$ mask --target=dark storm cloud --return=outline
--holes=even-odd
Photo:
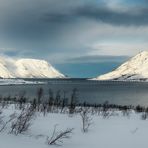
[[[68,62],[73,63],[94,63],[98,62],[96,63],[109,62],[122,62],[127,60],[128,59],[130,58],[127,56],[119,56],[105,55],[99,55],[101,56],[97,55],[92,55],[90,56],[82,56],[69,59],[68,58]]]
[[[80,26],[84,23],[84,19],[87,19],[89,21],[96,21],[114,25],[120,25],[124,26],[131,25],[135,26],[144,25],[148,25],[148,4],[143,6],[139,8],[135,6],[130,8],[128,5],[122,8],[121,7],[121,11],[115,9],[111,9],[103,3],[97,3],[96,0],[91,2],[88,0],[87,1],[81,0],[80,1],[62,0],[61,2],[56,0],[54,2],[53,0],[45,1],[43,0],[42,4],[38,1],[36,2],[33,0],[32,3],[24,4],[24,6],[20,4],[20,9],[13,5],[10,5],[6,10],[2,10],[5,18],[7,18],[6,23],[4,20],[4,33],[11,37],[15,35],[17,39],[21,37],[22,39],[35,41],[38,40],[45,40],[44,45],[46,40],[50,40],[52,44],[52,42],[57,39],[63,30],[67,30],[67,26],[70,26],[71,28],[75,28],[74,24],[79,22]],[[17,6],[18,1],[16,1]],[[14,7],[13,9],[10,7]],[[127,11],[126,8],[124,8],[127,7]]]
[[[140,8],[133,8],[133,9],[121,12],[113,10],[106,8],[101,8],[94,6],[87,6],[77,9],[77,12],[78,16],[87,17],[85,18],[93,19],[107,23],[115,25],[131,25],[135,26],[140,25],[148,25],[148,8],[138,9]]]
[[[124,8],[121,8],[121,11],[112,9],[106,6],[106,3],[104,3],[100,0],[100,2],[95,0],[94,1],[86,0],[75,1],[69,0],[61,0],[63,1],[51,0],[47,1],[43,0],[42,3],[39,1],[33,1],[35,0],[24,2],[22,3],[16,0],[14,0],[13,6],[11,4],[4,10],[3,8],[0,12],[6,20],[2,21],[3,27],[3,31],[6,36],[18,40],[19,39],[23,41],[26,40],[30,40],[30,39],[34,42],[42,40],[41,44],[46,46],[47,41],[54,44],[54,40],[60,39],[61,32],[67,31],[67,27],[72,29],[75,28],[75,23],[79,23],[80,26],[85,23],[84,19],[96,21],[114,25],[131,25],[135,26],[142,25],[148,25],[148,9],[146,3],[143,7],[137,8],[139,7],[132,7],[124,11]],[[16,6],[19,5],[19,7]],[[7,2],[2,2],[5,3]]]
[[[104,24],[106,24],[115,27],[118,25],[122,26],[126,28],[129,25],[138,27],[143,25],[144,27],[148,25],[148,3],[142,3],[138,8],[139,1],[137,5],[131,6],[128,5],[129,1],[125,0],[127,4],[118,11],[114,5],[112,8],[107,5],[113,1],[109,0],[11,0],[13,1],[5,0],[0,0],[0,48],[9,48],[14,49],[3,52],[10,55],[28,56],[46,58],[50,55],[55,59],[54,56],[58,54],[59,56],[68,57],[77,56],[74,54],[87,54],[89,51],[91,54],[91,48],[93,43],[103,38],[101,35],[104,35],[104,41],[112,32],[112,28],[109,28],[109,35],[106,32],[106,27],[104,30]],[[120,39],[120,32],[118,36],[118,29],[116,32],[118,39]],[[97,30],[101,30],[100,32],[96,33]],[[113,28],[113,32],[114,30],[117,28]],[[94,26],[96,28],[93,30]],[[129,0],[132,1],[134,2],[134,0]]]
[[[79,21],[84,18],[87,19],[91,19],[97,21],[106,23],[114,25],[121,25],[125,26],[130,25],[136,26],[143,25],[148,25],[148,5],[142,8],[135,7],[131,7],[131,9],[124,10],[124,8],[121,8],[121,11],[117,10],[114,10],[107,7],[98,5],[99,6],[97,6],[93,4],[88,4],[90,5],[85,5],[77,7],[74,9],[68,11],[67,13],[61,14],[61,12],[59,13],[48,13],[43,16],[44,20],[51,23],[65,23],[72,22],[76,20],[80,20]]]

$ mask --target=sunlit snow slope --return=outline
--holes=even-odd
[[[148,80],[148,52],[146,51],[144,51],[140,53],[135,56],[128,61],[124,63],[116,69],[113,71],[103,75],[99,76],[96,78],[93,79],[98,80]]]
[[[65,76],[62,74],[54,68],[47,62],[43,60],[31,59],[22,59],[14,60],[7,58],[0,57],[0,77],[3,78],[62,78]]]

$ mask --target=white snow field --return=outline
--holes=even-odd
[[[132,110],[129,116],[124,116],[120,111],[115,111],[112,116],[108,118],[104,118],[100,115],[93,115],[91,116],[93,123],[90,127],[87,133],[82,133],[82,123],[81,116],[78,114],[71,117],[67,114],[53,113],[49,113],[44,117],[42,113],[37,113],[36,118],[32,122],[30,129],[27,133],[21,134],[16,136],[12,134],[8,134],[9,127],[4,131],[0,133],[0,148],[48,148],[52,147],[53,148],[58,146],[52,145],[48,145],[46,142],[46,137],[52,135],[53,129],[55,124],[58,124],[57,130],[63,130],[67,128],[74,128],[73,132],[70,139],[65,139],[60,147],[67,148],[132,148],[147,147],[148,127],[148,120],[141,120],[140,114],[137,114]],[[7,109],[4,109],[3,114],[7,116],[15,111],[13,105]]]
[[[21,79],[0,79],[0,86],[3,85],[1,86],[6,85],[15,85],[28,84],[44,84],[47,82],[35,81],[29,81]]]
[[[62,78],[65,76],[58,71],[51,65],[46,61],[45,60],[31,59],[18,59],[16,60],[8,58],[0,57],[0,78]]]
[[[147,51],[143,51],[127,61],[128,62],[123,63],[123,64],[113,71],[103,75],[99,76],[96,78],[93,79],[96,80],[147,80],[148,78],[148,53]]]

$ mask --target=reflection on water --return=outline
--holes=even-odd
[[[83,102],[85,101],[89,103],[104,103],[105,101],[109,101],[109,103],[119,104],[124,105],[128,105],[132,104],[133,105],[137,105],[139,104],[148,106],[148,82],[125,82],[105,81],[91,81],[83,79],[70,79],[66,80],[52,79],[40,79],[40,81],[45,81],[46,83],[45,84],[29,85],[18,85],[0,86],[0,95],[3,96],[18,96],[21,92],[25,91],[26,93],[26,97],[31,98],[31,99],[37,96],[37,91],[41,86],[44,90],[44,98],[47,99],[49,90],[50,89],[54,92],[54,96],[59,89],[62,97],[65,95],[66,99],[70,97],[73,89],[77,87],[78,93],[78,98],[79,102]]]

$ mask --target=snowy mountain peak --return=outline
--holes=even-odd
[[[144,80],[148,79],[148,52],[146,51],[142,51],[144,52],[141,52],[132,58],[128,60],[128,61],[124,63],[116,69],[113,71],[103,75],[99,76],[96,78],[94,79],[101,80]]]
[[[141,52],[132,58],[130,59],[133,60],[137,59],[138,61],[138,59],[145,60],[145,58],[148,58],[148,52],[147,51],[143,51]]]
[[[33,59],[23,59],[13,60],[8,58],[8,59],[1,57],[0,60],[0,77],[3,78],[62,78],[65,76],[62,74],[50,65],[47,61],[43,60]]]

